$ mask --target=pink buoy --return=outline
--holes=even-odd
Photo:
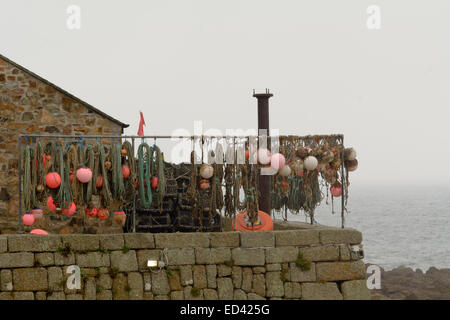
[[[271,167],[277,170],[280,170],[285,164],[285,158],[282,154],[278,153],[276,153],[271,156]]]
[[[332,186],[330,189],[331,193],[333,196],[334,197],[340,197],[342,194],[342,187],[338,186]]]
[[[32,229],[34,230],[30,231],[30,234],[39,235],[48,235],[48,232],[44,230],[40,229]]]
[[[90,168],[84,167],[82,167],[77,170],[76,175],[77,178],[80,182],[85,183],[89,182],[92,178],[92,172]]]
[[[23,215],[22,220],[24,225],[29,226],[33,225],[35,221],[35,219],[34,215],[30,212],[27,212]]]
[[[270,163],[271,159],[271,154],[269,150],[265,149],[259,149],[257,153],[257,156],[259,163],[265,165]]]
[[[74,214],[76,210],[76,206],[74,202],[72,202],[69,207],[62,210],[62,213],[67,216],[70,216]]]
[[[47,201],[47,203],[46,203],[49,210],[54,211],[56,210],[56,206],[52,197],[50,196]]]
[[[43,214],[43,210],[39,208],[36,208],[32,210],[32,213],[36,221],[40,220],[41,218],[42,220]]]
[[[300,177],[303,177],[304,172],[302,171],[304,170],[298,170],[297,172],[296,170],[296,175]]]

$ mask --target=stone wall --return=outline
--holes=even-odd
[[[18,139],[18,134],[53,134],[76,135],[121,135],[123,130],[121,125],[108,119],[72,98],[68,95],[8,62],[0,59],[0,203],[0,233],[6,233],[17,232],[18,220]]]
[[[362,241],[361,233],[352,229],[343,229],[317,227],[308,229],[250,233],[231,232],[213,233],[131,234],[97,235],[56,235],[44,236],[22,235],[0,235],[0,299],[95,299],[99,300],[124,299],[183,299],[187,300],[218,299],[370,299],[370,293],[366,286],[366,273],[360,250],[354,250]],[[77,265],[80,269],[81,289],[68,289],[66,269],[71,265]],[[149,259],[166,261],[169,266],[160,270],[151,270],[146,266]]]

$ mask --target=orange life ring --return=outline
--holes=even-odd
[[[232,230],[237,231],[248,231],[252,232],[265,231],[273,231],[273,221],[269,214],[259,210],[258,213],[260,223],[252,226],[247,224],[246,220],[247,212],[237,214],[236,217],[236,229],[234,224],[235,222],[233,218],[232,225]]]

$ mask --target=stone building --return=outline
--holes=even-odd
[[[128,125],[108,115],[96,108],[5,57],[0,54],[0,191],[0,233],[8,233],[17,232],[18,222],[18,134],[53,134],[76,135],[121,135]]]

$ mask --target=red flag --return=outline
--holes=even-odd
[[[140,112],[140,118],[139,127],[137,135],[140,136],[144,136],[144,133],[143,126],[146,125],[144,119],[143,114],[144,113]]]

